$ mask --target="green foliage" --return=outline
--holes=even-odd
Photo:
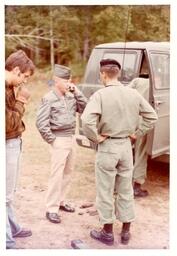
[[[156,6],[133,6],[131,9],[131,29],[129,29],[128,35],[127,39],[130,41],[169,41],[170,37],[170,10],[169,6],[166,6],[158,5]]]
[[[110,6],[103,10],[100,13],[94,17],[94,21],[96,29],[95,30],[95,37],[97,40],[96,44],[97,43],[109,42],[118,41],[124,41],[125,39],[126,30],[127,24],[128,7],[126,6]]]
[[[96,44],[119,41],[169,41],[170,35],[170,6],[164,5],[147,5],[139,6],[118,5],[110,6],[111,5],[95,6],[91,5],[87,6],[65,6],[58,5],[54,6],[6,6],[5,13],[6,52],[7,55],[16,49],[20,48],[24,49],[27,53],[34,61],[37,67],[41,68],[50,65],[52,53],[55,62],[75,67],[74,70],[79,75],[82,73],[91,51]],[[51,44],[54,46],[52,51]]]

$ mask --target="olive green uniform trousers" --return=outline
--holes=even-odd
[[[121,222],[129,222],[133,221],[135,217],[134,208],[134,203],[132,183],[133,163],[132,148],[131,143],[129,137],[124,139],[107,139],[102,143],[98,145],[98,151],[96,155],[95,169],[96,173],[96,185],[97,189],[96,204],[100,219],[101,224],[113,223],[117,217]],[[114,197],[114,187],[117,192],[116,197]]]
[[[134,151],[136,153],[134,154],[135,160],[133,174],[133,182],[138,182],[136,183],[142,184],[144,183],[147,176],[147,165],[148,155],[146,151],[147,149],[147,135],[145,135],[136,139]]]
[[[133,175],[133,182],[138,182],[136,183],[142,184],[144,183],[147,175],[147,163],[148,155],[146,151],[147,149],[147,135],[145,135],[141,137],[138,137],[135,143],[134,148],[134,155],[135,157]],[[129,85],[128,86],[135,89],[148,101],[149,101],[149,79],[142,78],[138,77],[138,78],[133,79]],[[140,123],[142,120],[142,118],[140,118]]]

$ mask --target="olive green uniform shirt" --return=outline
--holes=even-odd
[[[134,79],[127,85],[131,88],[136,89],[148,102],[149,100],[149,79],[138,77]]]
[[[92,95],[81,117],[83,124],[83,130],[86,136],[91,140],[98,143],[98,135],[101,134],[113,137],[127,137],[132,134],[139,136],[145,135],[153,126],[157,119],[157,114],[148,102],[135,90],[126,86],[123,86],[119,81],[118,85],[109,85],[104,88],[99,90]],[[142,116],[142,121],[139,125],[139,116]]]

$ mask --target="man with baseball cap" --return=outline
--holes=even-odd
[[[82,113],[86,105],[87,100],[75,85],[70,81],[71,71],[68,67],[56,64],[54,69],[53,82],[55,87],[43,97],[37,115],[36,125],[43,139],[50,145],[51,153],[51,169],[46,199],[46,217],[50,222],[57,223],[62,222],[58,213],[60,209],[68,212],[73,212],[76,210],[64,201],[70,184],[71,174],[74,167],[75,151],[75,136],[74,138],[76,123],[75,117],[77,112]]]

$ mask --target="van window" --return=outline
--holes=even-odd
[[[138,55],[136,51],[127,51],[127,49],[125,53],[125,51],[113,52],[105,52],[103,58],[106,59],[108,58],[117,60],[121,65],[122,69],[121,73],[121,77],[119,79],[120,81],[125,82],[130,82],[134,77],[135,79],[137,71],[136,69],[137,65],[137,61]]]
[[[155,88],[158,89],[166,89],[170,87],[170,81],[169,77],[170,71],[170,59],[169,54],[159,53],[151,53],[150,56],[151,61],[152,65],[153,75],[152,73],[153,79],[153,83],[155,84]]]

